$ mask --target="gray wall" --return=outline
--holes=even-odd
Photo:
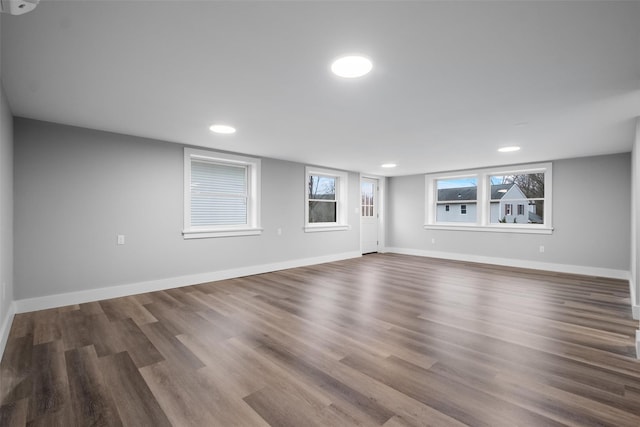
[[[475,231],[424,230],[425,177],[421,175],[389,178],[388,247],[453,253],[551,263],[625,270],[629,270],[631,169],[630,154],[615,155],[553,161],[553,225],[555,230],[552,235],[521,234]],[[545,245],[545,253],[539,253],[539,245]]]
[[[12,115],[6,100],[4,90],[0,80],[0,327],[4,321],[9,309],[10,304],[13,300],[14,291],[13,268],[13,146],[13,138]]]
[[[21,299],[244,267],[356,251],[360,250],[359,223],[359,174],[349,173],[349,223],[353,226],[350,231],[304,233],[304,195],[305,165],[270,159],[262,160],[262,236],[184,240],[181,234],[183,224],[183,146],[175,144],[25,119],[16,118],[14,122],[15,144],[15,267],[16,299]],[[115,245],[117,233],[126,235],[126,245]],[[277,235],[277,228],[282,228],[282,235]]]

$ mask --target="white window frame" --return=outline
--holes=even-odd
[[[184,227],[182,232],[184,239],[192,239],[239,236],[260,235],[263,230],[260,226],[260,205],[261,189],[260,185],[261,167],[261,160],[256,158],[184,147]],[[191,226],[191,166],[193,161],[204,161],[235,166],[244,166],[247,170],[247,223],[239,225],[226,225],[211,227]]]
[[[305,169],[304,192],[305,207],[304,212],[304,232],[339,231],[351,230],[348,222],[348,173],[342,171],[306,166]],[[309,223],[309,190],[308,185],[310,176],[319,176],[317,175],[332,177],[336,178],[336,222],[314,223]]]
[[[488,168],[425,175],[425,229],[484,231],[541,234],[552,234],[553,230],[552,221],[552,162],[544,163],[506,166],[502,167]],[[544,217],[544,224],[490,223],[490,202],[491,192],[490,175],[506,175],[527,174],[529,173],[544,173],[545,178]],[[477,177],[477,214],[475,223],[447,222],[436,222],[437,196],[437,180],[462,178]]]

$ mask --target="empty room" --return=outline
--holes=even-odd
[[[0,0],[0,426],[629,426],[640,427],[640,1],[414,1]]]

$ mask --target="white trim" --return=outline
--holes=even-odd
[[[351,225],[337,225],[331,224],[321,223],[319,224],[311,224],[304,227],[304,232],[314,232],[335,231],[346,231],[351,229]]]
[[[427,230],[431,229],[436,230],[468,231],[512,233],[533,234],[553,234],[553,228],[550,228],[520,224],[506,224],[499,226],[485,226],[474,224],[458,224],[454,225],[450,223],[441,223],[439,224],[426,224],[422,227]]]
[[[555,272],[619,279],[625,280],[629,280],[629,272],[625,270],[621,270],[605,268],[553,263],[494,257],[446,252],[421,250],[417,249],[390,247],[386,247],[386,251],[392,253],[444,259],[487,264]]]
[[[636,330],[635,340],[636,354],[636,358],[639,359],[640,359],[640,330]]]
[[[630,288],[630,298],[632,309],[632,313],[633,319],[638,320],[640,320],[640,305],[637,304],[636,295],[636,288],[632,275],[630,274],[629,284]]]
[[[231,229],[209,230],[183,230],[183,235],[184,239],[196,239],[203,238],[220,237],[243,236],[258,235],[262,234],[263,230],[262,228],[240,228],[236,229]]]
[[[246,276],[271,272],[281,270],[331,262],[361,257],[359,250],[341,253],[293,260],[238,268],[169,278],[109,287],[45,296],[14,301],[15,307],[15,312],[20,313],[71,305],[156,291]]]
[[[262,229],[260,225],[261,181],[261,159],[256,158],[185,147],[184,152],[184,227],[182,232],[184,239],[191,239],[254,235],[262,234]],[[224,164],[241,165],[247,167],[247,224],[242,225],[224,226],[205,228],[191,226],[191,166],[194,159]]]
[[[8,307],[8,311],[0,326],[0,362],[4,354],[4,352],[8,339],[9,334],[14,316],[16,313],[16,306],[15,302],[11,302]]]

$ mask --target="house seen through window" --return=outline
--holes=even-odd
[[[501,168],[472,170],[434,175],[426,175],[426,199],[425,228],[449,228],[464,227],[492,229],[503,231],[548,233],[552,232],[551,219],[551,182],[552,164],[541,164],[505,167]]]

